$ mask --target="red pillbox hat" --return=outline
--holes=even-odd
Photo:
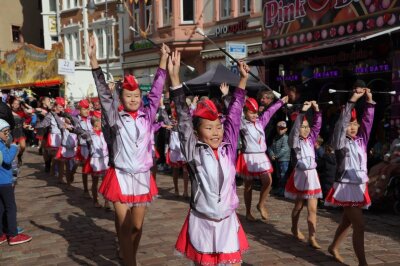
[[[219,115],[218,111],[215,105],[211,100],[207,99],[208,100],[203,100],[199,102],[198,101],[197,107],[193,115],[194,117],[198,117],[209,120],[214,121],[217,119],[218,119]]]
[[[140,87],[136,81],[135,77],[132,75],[126,75],[124,78],[123,85],[122,83],[122,88],[130,91],[134,91]]]
[[[258,107],[259,107],[257,102],[254,98],[250,98],[250,97],[246,99],[245,103],[245,107],[252,112],[258,112]]]
[[[80,108],[87,109],[89,108],[89,101],[86,99],[82,99],[84,100],[79,101],[78,105]]]

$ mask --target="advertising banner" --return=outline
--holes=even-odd
[[[45,50],[29,44],[25,44],[15,50],[8,52],[4,55],[5,60],[0,62],[0,88],[12,88],[34,86],[53,86],[62,83],[63,79],[58,73],[58,59],[62,58],[63,54],[63,47],[61,43],[52,45],[52,50]]]
[[[320,43],[328,41],[342,40],[347,37],[360,35],[364,36],[395,27],[400,25],[400,0],[386,0],[382,1],[368,0],[263,0],[263,27],[264,35],[263,50],[265,54],[271,53],[286,49],[314,46]]]

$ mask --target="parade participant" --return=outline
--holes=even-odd
[[[261,215],[262,219],[268,219],[268,213],[265,205],[271,189],[272,181],[271,173],[273,172],[273,168],[269,159],[266,153],[267,147],[266,142],[266,138],[264,130],[273,115],[287,102],[288,98],[286,96],[271,105],[259,118],[258,115],[258,104],[256,100],[252,98],[247,98],[245,104],[244,111],[244,116],[241,121],[240,135],[242,143],[242,148],[237,161],[236,169],[238,173],[244,180],[244,198],[246,209],[246,219],[250,221],[255,221],[255,219],[251,212],[252,190],[253,179],[256,178],[260,179],[262,184],[260,195],[257,207]]]
[[[335,151],[337,167],[335,183],[329,192],[325,200],[325,205],[330,206],[340,206],[344,207],[343,215],[332,242],[328,250],[338,261],[343,262],[344,260],[340,255],[338,250],[340,245],[351,225],[353,229],[353,247],[360,265],[367,265],[364,247],[364,225],[362,209],[367,209],[371,203],[368,192],[367,157],[367,147],[373,122],[374,116],[375,103],[372,98],[372,94],[363,81],[359,80],[353,85],[353,94],[343,110],[335,126],[332,144]],[[365,95],[366,101],[361,123],[357,122],[357,116],[354,108],[357,101]]]
[[[45,147],[46,141],[43,141],[43,139],[46,139],[47,135],[48,132],[43,128],[39,129],[36,129],[36,138],[38,139],[39,143],[39,154],[42,155],[45,163],[45,172],[49,172],[50,170],[51,161],[48,155]],[[51,102],[49,97],[45,96],[46,97],[41,97],[39,100],[39,106],[36,110],[37,119],[37,123],[39,123],[44,119],[48,112],[50,112],[51,106]]]
[[[13,142],[19,145],[20,149],[19,148],[18,161],[19,167],[22,163],[22,157],[26,147],[26,137],[24,132],[24,128],[30,128],[29,123],[26,123],[26,120],[30,119],[32,110],[22,106],[21,101],[17,98],[12,95],[9,99],[9,104],[11,108],[13,115],[15,123],[15,127],[12,132]]]
[[[157,168],[157,161],[160,157],[160,155],[156,147],[155,142],[155,134],[162,128],[166,128],[164,129],[171,130],[172,126],[167,113],[164,105],[163,100],[161,97],[160,103],[160,107],[158,112],[159,114],[159,119],[157,120],[161,119],[161,121],[155,122],[153,123],[152,132],[152,139],[151,143],[152,147],[153,167],[151,169],[152,174],[155,180],[156,180]]]
[[[92,131],[92,126],[89,115],[90,111],[90,103],[86,98],[78,102],[79,115],[77,117],[77,127],[79,127],[83,130],[90,132]],[[88,163],[89,153],[89,149],[87,139],[84,138],[85,135],[79,135],[79,142],[76,159],[77,163],[76,165],[80,164],[80,165],[84,166]],[[83,166],[82,173],[82,181],[84,190],[83,192],[86,198],[90,198],[88,186],[88,173]]]
[[[0,153],[2,158],[2,162],[0,165],[0,218],[2,218],[5,213],[5,219],[7,224],[7,228],[3,228],[3,222],[0,220],[0,245],[8,240],[9,245],[18,245],[29,241],[33,238],[27,234],[18,233],[17,224],[17,210],[13,185],[12,167],[11,166],[14,159],[18,153],[18,146],[14,144],[9,145],[10,125],[4,120],[0,118]],[[2,231],[5,229],[6,233]]]
[[[171,108],[171,114],[173,127],[170,133],[170,139],[167,152],[166,159],[167,164],[172,168],[172,170],[174,189],[175,196],[180,196],[179,192],[178,181],[179,178],[183,178],[184,184],[184,191],[182,196],[185,198],[189,198],[188,189],[188,185],[189,181],[188,177],[188,173],[184,156],[181,150],[181,146],[180,142],[179,137],[177,122],[178,117],[177,116],[176,108],[174,102],[171,102],[170,106]]]
[[[74,179],[74,170],[75,168],[74,163],[74,159],[76,155],[76,151],[78,142],[78,136],[74,133],[74,129],[72,117],[69,117],[65,112],[63,119],[63,123],[59,122],[64,126],[61,129],[61,144],[58,149],[55,159],[64,162],[65,166],[65,172],[67,185],[70,187]],[[64,182],[61,176],[60,183],[64,183]]]
[[[119,98],[123,106],[123,110],[119,111],[112,94],[106,83],[104,74],[98,64],[96,56],[96,45],[94,36],[92,36],[88,47],[93,76],[96,85],[102,108],[107,111],[104,115],[106,122],[105,126],[111,128],[112,138],[113,159],[98,191],[108,200],[113,202],[116,213],[118,225],[116,229],[123,256],[124,265],[136,265],[136,256],[142,232],[142,228],[146,207],[159,192],[149,170],[153,164],[151,150],[151,129],[158,107],[166,77],[166,66],[168,58],[169,49],[166,45],[162,45],[160,63],[154,79],[151,91],[147,96],[149,103],[147,107],[142,106],[141,94],[138,83],[132,75],[125,76]]]
[[[301,211],[306,200],[307,204],[308,215],[307,219],[309,235],[309,245],[316,249],[320,248],[316,238],[317,208],[318,198],[322,198],[322,192],[317,171],[316,170],[317,165],[315,161],[315,153],[314,144],[321,127],[321,113],[318,104],[314,101],[310,102],[306,101],[296,119],[289,136],[289,145],[293,150],[295,154],[295,167],[285,187],[285,197],[295,200],[295,205],[291,213],[292,222],[292,226],[291,230],[294,236],[299,240],[303,240],[304,236],[298,228],[298,223]],[[306,113],[312,105],[315,113],[311,129],[306,117]]]
[[[51,168],[50,174],[55,176],[56,172],[56,166],[58,171],[57,177],[58,176],[59,183],[63,183],[62,179],[64,172],[64,165],[63,161],[55,158],[61,143],[62,136],[61,135],[61,130],[64,126],[60,116],[64,110],[65,103],[65,99],[61,97],[56,97],[53,106],[52,111],[47,114],[44,119],[36,124],[37,130],[42,128],[48,131],[46,142],[46,147],[48,155],[51,161]]]
[[[90,138],[88,138],[89,145],[90,155],[83,168],[84,172],[91,174],[92,178],[92,185],[91,189],[94,205],[96,208],[100,208],[101,206],[98,201],[98,183],[99,179],[103,178],[108,168],[109,160],[108,149],[107,144],[102,131],[101,118],[101,113],[98,111],[94,111],[91,120],[92,129],[90,132]],[[104,205],[107,209],[109,207],[107,199]]]
[[[213,102],[209,100],[200,100],[192,118],[189,108],[185,100],[185,94],[179,80],[180,52],[174,52],[168,66],[172,87],[171,96],[177,107],[178,119],[178,129],[183,153],[188,163],[191,181],[191,197],[189,213],[182,228],[175,246],[176,250],[190,259],[197,265],[219,265],[225,264],[240,265],[242,260],[242,252],[249,248],[246,236],[235,212],[239,202],[236,192],[235,173],[236,149],[240,126],[240,118],[246,93],[245,88],[248,77],[249,67],[243,62],[238,63],[241,76],[238,87],[233,94],[224,124],[222,124],[217,110]]]

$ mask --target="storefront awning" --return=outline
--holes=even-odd
[[[293,47],[286,49],[282,49],[276,52],[250,58],[247,59],[248,64],[257,66],[264,65],[266,60],[275,59],[273,58],[288,56],[296,54],[309,52],[318,50],[340,46],[364,41],[378,37],[386,34],[390,34],[395,32],[400,31],[400,26],[398,26],[387,30],[372,32],[339,38],[332,40],[328,40],[324,42],[313,43],[308,45]]]

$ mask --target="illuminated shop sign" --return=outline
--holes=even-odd
[[[342,0],[263,0],[263,18],[264,40],[263,49],[266,54],[281,49],[292,47],[305,47],[308,45],[320,42],[346,38],[349,36],[370,34],[400,25],[400,0],[374,1]]]
[[[337,70],[333,70],[331,71],[327,71],[314,73],[313,77],[316,79],[317,79],[334,78],[339,77],[340,72]]]
[[[376,65],[361,67],[356,67],[354,71],[355,73],[360,74],[372,73],[381,72],[387,72],[391,71],[390,65],[388,64],[379,64],[381,65]]]
[[[279,76],[277,77],[277,81],[298,81],[299,79],[299,75],[295,74],[296,75],[291,75]]]

